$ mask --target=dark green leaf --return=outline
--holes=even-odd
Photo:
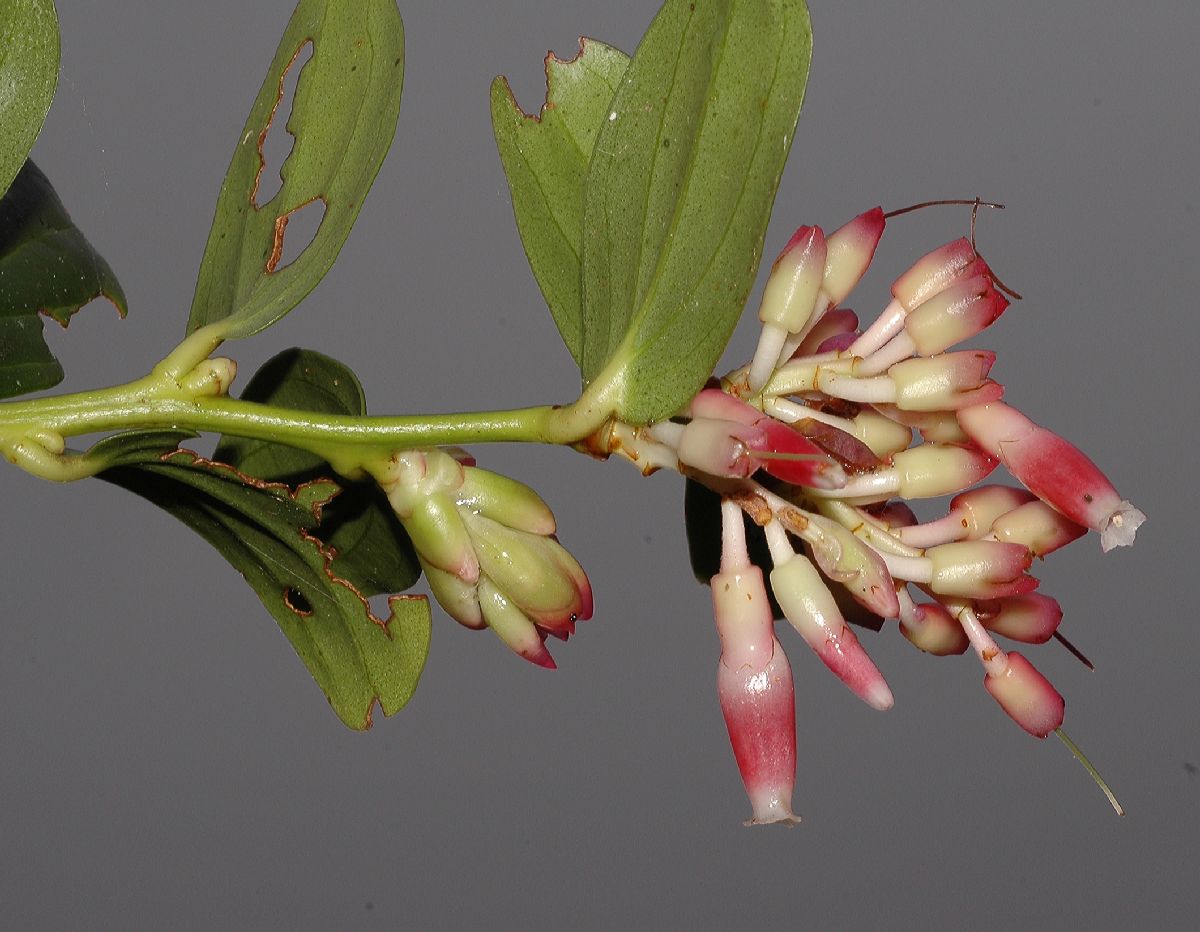
[[[773,199],[791,142],[805,86],[811,50],[811,36],[806,8],[801,0],[668,0],[650,27],[626,71],[597,140],[587,182],[583,246],[583,370],[586,381],[600,380],[618,415],[636,425],[676,414],[711,373],[743,308],[757,271]]]
[[[106,297],[123,317],[126,311],[125,296],[110,267],[73,223],[46,176],[31,161],[27,161],[0,202],[0,398],[53,387],[63,378],[62,368],[43,340],[43,315],[66,327],[75,312],[96,297]]]
[[[292,492],[286,486],[259,481],[185,450],[163,453],[151,438],[142,434],[103,441],[91,453],[115,462],[101,477],[150,500],[201,534],[244,576],[281,627],[342,720],[353,729],[369,728],[376,701],[388,716],[406,705],[415,688],[427,655],[430,632],[430,612],[425,598],[397,596],[389,602],[392,614],[386,621],[373,616],[365,597],[332,571],[330,551],[313,535],[323,506],[338,492],[335,485],[318,479]]]
[[[404,591],[420,577],[420,567],[407,535],[382,492],[375,483],[350,483],[335,475],[326,463],[316,456],[284,445],[235,437],[223,438],[213,457],[257,478],[295,486],[319,478],[336,484],[343,491],[323,509],[317,536],[337,553],[332,565],[333,572],[366,595]],[[253,377],[242,394],[242,399],[297,410],[358,416],[367,413],[361,386],[351,370],[336,360],[311,350],[290,349],[269,360]]]
[[[582,362],[580,263],[586,175],[593,147],[621,76],[630,60],[624,53],[595,40],[581,39],[579,55],[565,62],[550,54],[545,61],[547,96],[538,116],[528,115],[519,107],[505,77],[497,77],[491,87],[491,111],[495,137],[510,188],[516,220],[528,260],[566,346],[578,363]]]
[[[58,22],[53,0],[0,0],[0,195],[5,192],[23,165],[41,129],[55,92],[60,55]]]
[[[290,311],[328,272],[348,235],[394,136],[399,109],[403,71],[403,30],[395,0],[300,0],[245,125],[218,199],[216,213],[199,274],[188,330],[225,320],[228,338],[242,337],[260,331]],[[295,137],[293,149],[281,168],[282,188],[265,205],[255,202],[264,165],[261,149],[283,94],[284,81],[293,63],[311,45],[311,56],[300,73],[287,130]],[[287,220],[300,209],[317,210],[325,209],[315,237],[291,263],[281,266]]]

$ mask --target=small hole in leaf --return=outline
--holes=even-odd
[[[261,207],[272,200],[279,192],[283,183],[280,171],[294,147],[295,138],[286,127],[290,119],[296,89],[303,67],[312,58],[313,44],[307,40],[297,51],[282,76],[277,102],[266,127],[259,137],[260,166],[254,191],[253,202],[256,207]]]
[[[266,272],[271,273],[283,270],[297,259],[315,239],[325,213],[325,202],[319,198],[303,204],[276,220],[273,248],[265,265]]]
[[[305,596],[299,590],[294,587],[289,587],[284,590],[283,596],[285,603],[289,609],[299,616],[304,617],[313,615],[313,609],[311,604]]]

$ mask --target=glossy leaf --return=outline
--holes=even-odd
[[[597,140],[587,182],[583,242],[583,372],[586,381],[600,380],[619,417],[637,425],[675,414],[703,384],[719,358],[747,299],[758,267],[774,195],[790,147],[806,81],[812,42],[807,13],[802,0],[668,0],[650,27],[626,71]]]
[[[351,483],[335,475],[328,465],[314,455],[285,445],[237,437],[225,437],[213,457],[257,478],[295,486],[318,478],[335,484],[341,492],[322,509],[320,525],[313,533],[335,553],[331,569],[366,596],[407,590],[420,577],[420,566],[407,535],[376,483]],[[358,416],[366,414],[365,398],[358,380],[349,368],[329,357],[311,350],[288,349],[263,365],[247,385],[241,396],[245,400],[305,411]]]
[[[350,4],[336,0],[300,0],[245,125],[221,190],[194,297],[188,329],[224,321],[230,338],[257,333],[284,315],[315,287],[332,265],[348,235],[394,136],[399,109],[403,71],[403,30],[395,0],[362,0]],[[295,137],[293,148],[280,170],[283,186],[267,203],[256,202],[262,173],[276,168],[264,166],[262,147],[283,96],[284,82],[292,65],[310,50],[311,56],[300,72],[287,129]],[[314,238],[289,264],[282,264],[288,219],[300,209],[317,210],[325,209]]]
[[[52,387],[63,379],[63,368],[44,343],[43,316],[66,327],[74,313],[98,296],[110,299],[122,317],[126,312],[126,298],[110,267],[73,223],[47,178],[32,161],[27,161],[0,202],[0,397],[7,397]]]
[[[60,52],[59,28],[53,0],[0,0],[0,195],[5,192],[23,165],[44,122],[56,89]]]
[[[549,53],[545,61],[547,92],[539,114],[527,115],[518,104],[505,77],[497,77],[491,87],[491,109],[494,134],[510,188],[516,220],[529,263],[566,346],[578,363],[582,363],[581,244],[584,210],[584,188],[594,143],[629,58],[623,52],[597,41],[581,38],[577,57],[565,62]]]
[[[395,596],[388,602],[392,614],[385,621],[373,615],[363,595],[332,571],[332,553],[314,536],[321,510],[337,492],[335,484],[319,479],[292,491],[284,485],[262,482],[186,450],[163,452],[159,445],[169,434],[140,432],[104,440],[91,452],[116,464],[99,477],[139,494],[178,518],[210,542],[244,577],[270,611],[343,722],[356,730],[369,727],[376,702],[388,716],[404,706],[415,690],[427,654],[430,634],[430,610],[424,597]]]

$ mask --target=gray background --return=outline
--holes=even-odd
[[[926,658],[890,630],[865,640],[898,696],[886,716],[859,704],[785,631],[796,677],[800,757],[796,831],[742,829],[748,811],[713,693],[716,644],[706,590],[692,581],[683,546],[679,481],[550,449],[476,449],[482,463],[533,482],[557,510],[563,539],[591,573],[598,609],[548,673],[516,660],[493,639],[436,616],[433,652],[414,703],[365,735],[343,729],[247,586],[198,538],[146,504],[100,482],[57,488],[10,469],[4,476],[4,639],[0,654],[0,909],[6,927],[668,927],[1159,928],[1188,926],[1197,905],[1200,733],[1196,726],[1195,474],[1197,7],[1180,2],[1124,3],[815,3],[816,52],[806,107],[769,234],[770,253],[803,221],[832,227],[863,208],[977,194],[1007,202],[1008,212],[981,217],[980,250],[1025,298],[986,337],[1012,402],[1083,446],[1151,517],[1135,548],[1102,556],[1094,536],[1055,556],[1040,575],[1067,610],[1066,630],[1098,665],[1093,675],[1052,644],[1029,652],[1068,698],[1068,728],[1098,762],[1130,812],[1120,821],[1062,746],[1030,740],[984,694],[975,660]],[[654,11],[648,2],[404,2],[408,71],[398,139],[338,265],[303,307],[267,333],[232,348],[247,374],[283,346],[311,345],[346,361],[361,375],[374,411],[438,411],[571,400],[576,378],[524,263],[488,121],[487,82],[506,72],[529,110],[539,101],[544,50],[570,55],[581,32],[632,50]],[[179,3],[61,0],[64,60],[60,93],[35,153],[78,221],[122,276],[132,307],[124,324],[99,305],[50,338],[76,389],[111,383],[145,371],[180,337],[217,187],[290,8],[289,0]],[[967,213],[945,209],[895,221],[855,307],[881,306],[890,279],[920,253],[964,231]],[[738,333],[729,363],[751,351],[750,327]]]

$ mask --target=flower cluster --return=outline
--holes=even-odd
[[[1098,468],[1078,449],[1000,401],[1004,388],[988,377],[996,356],[990,351],[952,349],[983,331],[1010,306],[1005,290],[968,238],[932,250],[893,282],[891,301],[872,324],[862,329],[854,312],[840,306],[870,265],[887,219],[877,207],[826,236],[819,227],[800,227],[774,263],[759,310],[762,334],[752,363],[696,396],[684,417],[642,429],[616,424],[612,446],[648,470],[672,466],[722,497],[722,558],[711,590],[721,645],[717,687],[732,746],[753,807],[753,823],[796,820],[790,807],[796,755],[791,673],[781,642],[776,640],[767,583],[782,614],[834,675],[874,709],[892,706],[892,692],[845,619],[830,582],[877,619],[896,619],[905,638],[931,655],[959,654],[971,646],[984,667],[986,689],[1022,728],[1040,738],[1060,729],[1064,699],[1022,654],[1001,649],[992,634],[1035,645],[1056,636],[1062,613],[1056,600],[1037,592],[1031,563],[1091,530],[1100,532],[1103,549],[1130,543],[1144,515],[1120,497]],[[764,532],[773,566],[767,581],[748,555],[743,513]],[[946,517],[921,524],[905,500],[952,496]],[[1025,486],[977,485],[1001,463]]]
[[[469,457],[440,449],[401,451],[392,456],[379,482],[413,544],[431,590],[447,614],[471,629],[490,628],[513,652],[539,666],[552,668],[556,665],[545,645],[547,634],[565,640],[574,632],[576,622],[592,617],[591,583],[578,563],[554,538],[555,520],[548,506],[532,489],[517,481],[476,467]]]

